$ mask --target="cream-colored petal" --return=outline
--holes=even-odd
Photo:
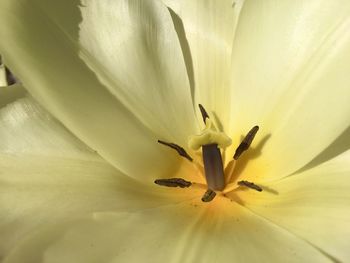
[[[166,7],[160,1],[145,0],[96,1],[82,1],[82,22],[80,26],[80,34],[81,56],[115,96],[121,100],[140,120],[156,133],[183,144],[185,139],[194,132],[196,127],[189,83],[181,48],[170,14]]]
[[[232,44],[234,33],[243,1],[239,1],[225,0],[220,1],[210,0],[163,0],[170,8],[174,22],[182,47],[192,88],[195,95],[195,104],[201,103],[205,106],[209,113],[214,112],[220,119],[225,127],[229,119],[228,111],[230,99],[227,95],[230,89],[229,84],[230,68]],[[200,115],[198,110],[198,117]]]
[[[254,125],[262,126],[253,147],[260,148],[251,155],[258,158],[249,162],[244,173],[246,177],[255,174],[263,179],[271,179],[285,176],[297,170],[310,161],[336,139],[350,125],[350,106],[349,102],[350,90],[348,86],[348,73],[350,69],[350,21],[349,17],[350,2],[344,0],[328,1],[324,0],[298,1],[283,1],[271,0],[255,2],[247,0],[242,10],[233,48],[232,63],[232,113],[230,133],[237,145],[241,135],[247,132]]]
[[[1,56],[0,54],[0,87],[6,87],[8,84],[6,75],[6,71],[5,66],[2,61]]]
[[[350,205],[350,150],[341,155],[325,163],[307,171],[294,175],[272,183],[266,184],[266,190],[261,193],[254,193],[254,191],[250,191],[240,194],[240,197],[249,209],[286,229],[316,246],[341,262],[347,262],[350,257],[350,252],[348,248],[350,233],[349,225],[350,219],[350,213],[349,209]]]
[[[106,162],[72,135],[61,125],[30,99],[22,99],[0,110],[0,244],[0,258],[4,256],[19,240],[42,224],[55,223],[93,212],[117,210],[130,211],[141,208],[143,209],[173,202],[170,198],[175,194],[171,192],[166,192],[159,188],[142,185],[130,179]],[[177,201],[187,197],[178,196]]]
[[[215,200],[211,204],[192,204],[186,203],[129,213],[97,213],[90,218],[65,224],[45,227],[41,231],[25,240],[10,254],[5,263],[25,262],[32,263],[87,262],[169,262],[173,263],[208,262],[215,262],[219,263],[232,262],[331,262],[328,258],[307,243],[284,230],[256,216],[235,203],[225,201],[221,210],[214,206],[218,204]]]
[[[24,88],[21,84],[17,83],[8,87],[1,87],[0,90],[0,109],[10,103],[14,102],[16,100],[25,96],[26,94],[26,92]]]
[[[149,129],[97,80],[96,76],[80,58],[81,48],[78,42],[78,27],[81,19],[79,7],[79,3],[72,1],[64,1],[52,2],[35,0],[30,2],[23,0],[17,1],[5,0],[0,2],[0,19],[7,23],[0,23],[0,32],[1,38],[0,49],[10,67],[23,82],[25,87],[56,117],[78,137],[120,170],[132,177],[148,180],[155,177],[161,177],[171,169],[176,167],[176,162],[181,158],[156,143],[159,136]],[[130,8],[130,12],[136,11]],[[116,64],[123,62],[119,60]]]
[[[33,99],[27,96],[14,102],[0,109],[0,153],[13,155],[22,154],[28,154],[40,156],[46,156],[63,157],[84,159],[97,158],[97,160],[102,160],[95,152],[90,149],[68,131]]]
[[[301,172],[314,167],[327,161],[330,160],[339,155],[350,149],[350,125],[334,142],[309,163],[297,172]]]

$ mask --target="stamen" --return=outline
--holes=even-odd
[[[204,124],[205,122],[206,124],[206,119],[210,117],[209,116],[206,111],[204,107],[200,104],[198,104],[198,105],[200,109]]]
[[[216,195],[215,191],[214,191],[210,189],[208,189],[203,196],[201,200],[204,202],[208,202],[212,201],[215,197]]]
[[[242,153],[248,149],[252,142],[259,129],[259,126],[254,126],[247,134],[236,150],[233,158],[236,160],[242,155]]]
[[[244,186],[255,190],[260,192],[264,190],[259,186],[253,183],[254,182],[244,181],[239,181],[237,184],[240,186]]]
[[[165,142],[160,140],[158,140],[158,143],[162,144],[171,148],[177,151],[179,155],[187,159],[192,162],[193,160],[193,158],[180,146],[176,144],[172,143]]]
[[[158,179],[154,181],[155,184],[168,187],[174,187],[187,188],[191,186],[192,184],[192,183],[181,178],[171,178],[169,179]]]

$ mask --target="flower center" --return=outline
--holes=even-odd
[[[176,144],[158,140],[159,143],[169,147],[177,151],[179,155],[191,162],[200,170],[205,177],[206,181],[206,185],[194,182],[187,181],[181,178],[158,179],[154,182],[160,186],[185,188],[192,187],[199,187],[205,189],[207,189],[202,198],[202,202],[209,202],[214,199],[217,193],[224,195],[231,192],[240,187],[246,187],[261,192],[262,188],[252,182],[242,180],[235,183],[233,181],[233,176],[235,166],[237,161],[244,152],[248,150],[253,140],[259,129],[259,126],[254,126],[247,134],[237,148],[232,159],[227,165],[225,169],[223,165],[222,154],[225,150],[225,148],[231,145],[232,141],[224,132],[218,131],[203,106],[199,104],[200,109],[205,127],[199,135],[190,136],[188,144],[191,149],[195,151],[202,150],[202,164],[196,161],[180,146]]]

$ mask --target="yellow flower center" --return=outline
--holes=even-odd
[[[184,157],[193,164],[197,171],[190,174],[200,174],[205,180],[197,180],[191,176],[190,181],[185,180],[181,177],[177,177],[166,179],[159,179],[155,181],[156,184],[169,187],[193,188],[198,189],[205,190],[202,200],[204,202],[209,202],[213,200],[217,194],[223,197],[229,197],[231,193],[240,188],[249,188],[261,192],[262,188],[254,183],[249,181],[242,180],[237,182],[237,177],[235,174],[235,168],[238,158],[248,149],[260,127],[255,126],[249,131],[236,150],[232,160],[224,168],[222,156],[226,148],[231,145],[232,141],[224,132],[219,131],[209,117],[203,106],[199,105],[205,125],[205,127],[200,134],[191,136],[188,143],[189,148],[195,151],[201,150],[202,159],[193,158],[181,147],[173,143],[169,143],[162,141],[157,141],[160,143],[175,149],[180,155]]]

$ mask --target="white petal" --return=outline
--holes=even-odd
[[[334,159],[307,171],[297,174],[267,185],[268,189],[261,193],[255,193],[248,191],[240,195],[240,197],[248,208],[281,226],[319,248],[336,259],[340,262],[346,262],[350,256],[350,252],[348,248],[350,233],[349,225],[350,219],[350,194],[349,190],[350,186],[350,150]]]
[[[98,81],[95,75],[78,56],[81,50],[78,44],[78,25],[81,19],[78,4],[71,1],[61,2],[34,1],[30,3],[26,1],[9,1],[5,0],[0,2],[0,18],[7,23],[0,23],[0,32],[1,36],[0,49],[6,58],[9,66],[23,82],[28,90],[56,117],[77,136],[106,159],[125,173],[134,177],[148,179],[162,176],[171,168],[175,168],[177,157],[157,144],[158,136],[133,115],[129,110]],[[119,61],[115,63],[125,63]],[[183,127],[178,127],[180,131]]]
[[[82,12],[82,22],[80,26],[80,43],[82,47],[81,56],[115,96],[121,100],[140,120],[156,133],[181,143],[191,134],[195,131],[195,122],[189,82],[179,41],[177,37],[171,17],[166,7],[159,2],[151,0],[146,1],[138,0],[83,1]]]
[[[214,203],[195,206],[187,203],[130,213],[97,213],[92,217],[84,220],[46,227],[37,234],[20,243],[4,263],[27,262],[44,262],[48,263],[65,262],[170,262],[174,263],[181,262],[185,263],[194,262],[276,262],[331,262],[328,258],[304,241],[265,220],[258,217],[234,203],[224,202],[223,207],[216,207]]]
[[[6,72],[5,65],[2,63],[1,56],[0,54],[0,87],[6,87],[8,85],[7,81]]]
[[[230,99],[227,95],[229,92],[229,82],[232,44],[234,33],[237,23],[238,18],[243,1],[237,1],[234,5],[232,0],[223,0],[219,1],[211,0],[195,0],[191,1],[183,0],[163,0],[170,8],[176,29],[180,39],[192,87],[194,90],[196,104],[201,102],[209,112],[214,112],[226,127],[228,120],[228,107],[230,103]]]
[[[30,99],[22,99],[0,110],[0,180],[1,184],[0,199],[0,258],[22,238],[42,224],[58,222],[93,212],[115,210],[130,211],[142,207],[143,209],[170,202],[171,192],[164,194],[160,189],[147,187],[129,179],[90,150]]]
[[[246,1],[242,10],[233,49],[232,88],[231,133],[237,145],[241,135],[247,132],[253,125],[261,125],[261,131],[253,147],[257,147],[262,140],[266,139],[260,155],[255,161],[250,161],[244,174],[260,173],[261,178],[268,179],[283,177],[297,170],[310,161],[336,139],[350,125],[350,106],[349,102],[350,90],[348,86],[348,73],[350,69],[350,22],[349,18],[350,2],[341,0],[333,1],[318,0],[304,1],[286,1],[269,0],[265,1]],[[256,151],[253,156],[259,155]]]
[[[0,111],[0,150],[1,154],[27,154],[43,156],[71,157],[78,157],[84,159],[82,156],[86,156],[88,159],[92,157],[101,160],[94,152],[76,138],[60,124],[31,98],[26,97],[4,107]]]

